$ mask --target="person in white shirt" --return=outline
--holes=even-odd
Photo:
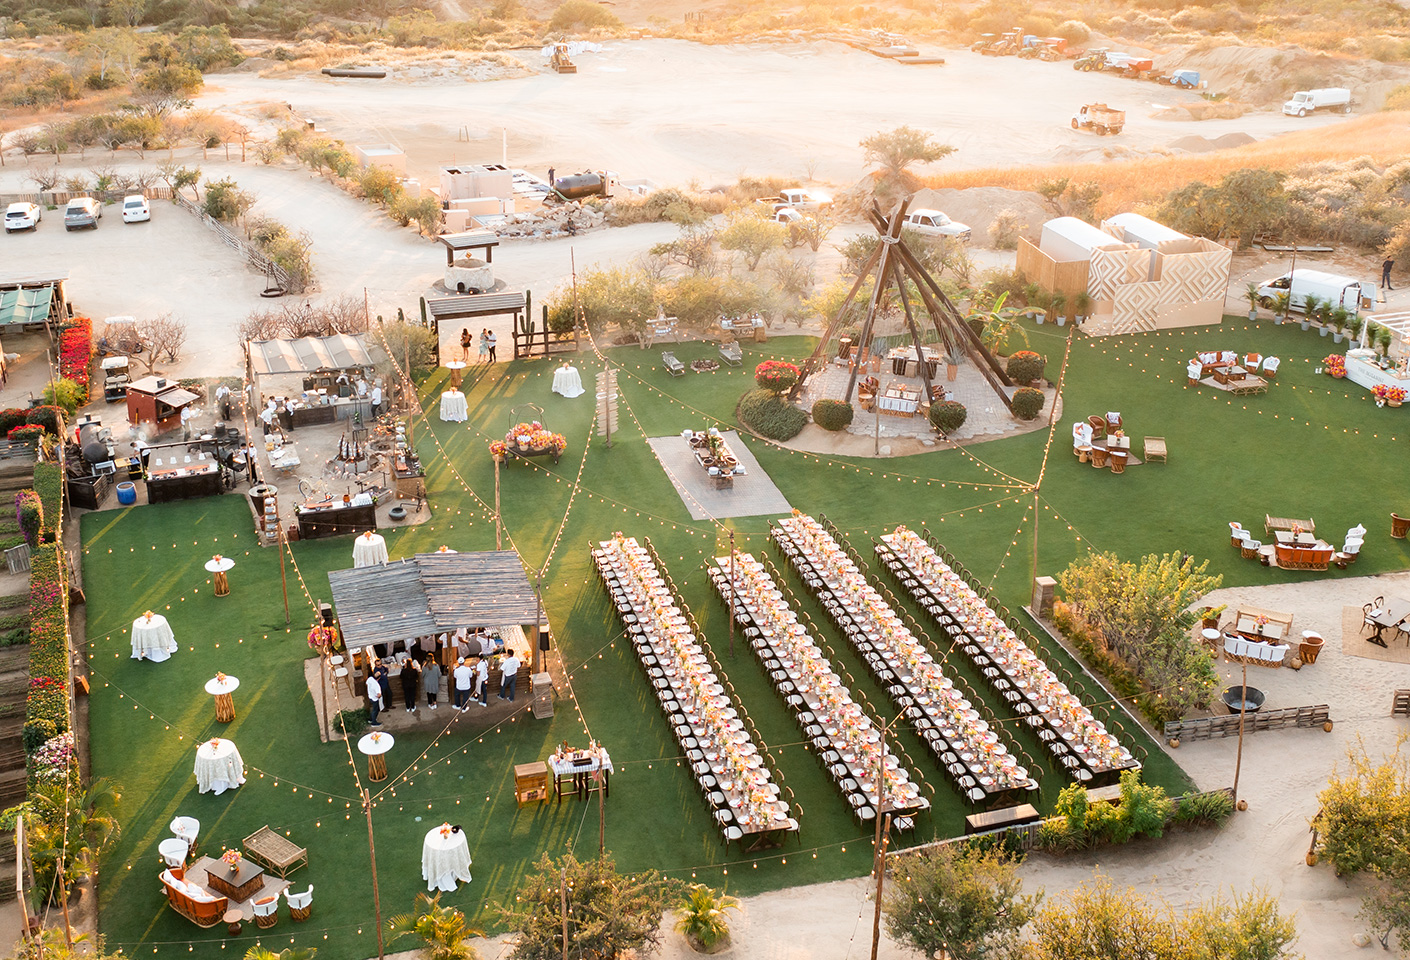
[[[496,355],[497,335],[491,330],[487,332],[486,341],[488,348],[488,362],[492,363],[496,362]]]
[[[481,657],[478,661],[476,668],[476,686],[479,697],[479,702],[481,706],[487,706],[488,690],[488,657]]]
[[[453,677],[455,689],[454,700],[454,708],[463,712],[466,708],[471,692],[474,673],[471,667],[467,665],[464,659],[460,657],[453,672]]]
[[[379,383],[372,388],[371,397],[372,415],[375,417],[380,415],[382,402],[382,388]]]
[[[260,419],[263,424],[263,433],[267,436],[274,431],[275,408],[271,405],[263,410],[259,415]]]
[[[180,419],[183,429],[184,439],[189,441],[191,438],[191,422],[196,418],[196,412],[189,404],[182,407],[180,413]]]
[[[382,689],[376,678],[370,675],[367,679],[367,694],[369,701],[369,725],[376,726],[382,725],[378,718],[379,713],[385,706]]]
[[[515,652],[511,649],[501,662],[501,675],[499,699],[513,702],[515,698],[515,687],[517,679],[517,674],[521,664]],[[506,687],[508,693],[506,697]]]
[[[499,647],[495,639],[486,633],[481,633],[478,637],[479,651],[482,656],[488,656],[499,651]]]

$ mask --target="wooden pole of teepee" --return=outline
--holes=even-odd
[[[924,399],[928,404],[932,399],[932,384],[919,333],[915,323],[909,299],[906,292],[902,268],[899,257],[891,260],[890,266],[895,284],[902,303],[907,326],[916,351],[918,366],[918,372],[922,380],[924,389]]]
[[[858,272],[857,277],[837,313],[832,319],[811,355],[805,360],[798,378],[790,389],[787,397],[790,401],[795,400],[809,377],[826,354],[827,347],[832,337],[843,324],[845,318],[866,278],[875,266],[883,249],[879,243]],[[858,358],[860,353],[858,344]]]
[[[878,306],[887,281],[887,275],[893,248],[899,241],[901,219],[899,215],[890,223],[890,229],[883,234],[879,248],[880,254],[875,269],[876,277],[863,329],[860,336],[862,342],[869,350],[872,342],[871,335],[874,327]],[[843,401],[850,403],[857,378],[857,364],[851,366]],[[903,202],[902,211],[906,207]]]

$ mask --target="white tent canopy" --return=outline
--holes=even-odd
[[[364,335],[340,334],[324,337],[251,341],[249,347],[252,372],[257,376],[308,373],[372,366],[376,361],[367,346]],[[373,348],[379,358],[383,352],[378,348]]]

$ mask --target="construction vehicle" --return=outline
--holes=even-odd
[[[578,68],[571,60],[569,56],[569,45],[565,42],[557,42],[554,46],[551,62],[552,69],[561,74],[576,73]]]
[[[1200,84],[1200,72],[1186,69],[1181,69],[1173,72],[1168,79],[1168,82],[1173,85],[1189,88],[1198,88]]]
[[[1084,104],[1072,119],[1071,124],[1073,129],[1089,129],[1100,135],[1115,135],[1120,133],[1124,127],[1125,115],[1124,111],[1113,109],[1103,103]]]
[[[1085,72],[1105,70],[1108,50],[1104,49],[1088,50],[1085,55],[1075,60],[1072,69]]]
[[[972,52],[977,52],[984,53],[986,49],[997,41],[997,36],[992,33],[983,33],[977,40],[972,43],[970,48]]]
[[[1018,57],[1024,59],[1036,59],[1040,57],[1043,46],[1042,38],[1040,38],[1035,35],[1024,35],[1021,39],[1021,46],[1017,53]]]
[[[1017,55],[1023,46],[1024,36],[1022,30],[1017,27],[1003,34],[993,48],[995,55],[1002,56]]]
[[[1331,110],[1345,114],[1351,112],[1352,100],[1349,88],[1323,88],[1296,92],[1293,98],[1283,104],[1282,111],[1285,115],[1303,117],[1318,110]]]
[[[1066,58],[1069,54],[1067,46],[1067,39],[1063,37],[1046,37],[1040,39],[1036,49],[1038,58],[1045,61],[1055,61]]]

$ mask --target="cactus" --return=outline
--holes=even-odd
[[[399,307],[397,309],[397,322],[400,324],[405,324],[406,320],[405,319],[403,308]]]
[[[532,296],[531,291],[525,290],[524,315],[527,317],[532,316]]]
[[[423,326],[428,327],[430,326],[428,319],[427,304],[426,299],[423,295],[420,299],[420,308],[421,322]]]

